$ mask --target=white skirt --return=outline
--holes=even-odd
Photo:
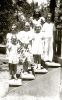
[[[32,44],[32,52],[31,50],[32,54],[38,54],[42,55],[43,51],[43,40],[39,41],[34,41]]]

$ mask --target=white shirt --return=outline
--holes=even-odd
[[[33,27],[34,26],[38,24],[41,25],[42,24],[41,21],[42,19],[45,23],[45,18],[44,17],[40,17],[38,20],[34,19],[31,17],[30,21],[33,23]]]
[[[48,0],[33,0],[35,4],[37,1],[39,6],[42,4],[47,4],[48,2]]]
[[[23,43],[24,43],[28,44],[29,42],[32,38],[32,30],[28,31],[27,32],[25,31],[20,31],[17,36],[18,39]]]
[[[44,23],[42,30],[44,33],[44,37],[53,37],[53,31],[55,31],[55,27],[53,23],[46,23],[48,22]]]
[[[6,38],[8,38],[7,44],[7,53],[6,51],[7,55],[7,58],[9,63],[16,64],[19,62],[19,56],[18,51],[17,51],[19,47],[19,43],[16,43],[16,45],[12,44],[12,43],[11,39],[12,41],[12,36],[15,34],[9,33],[11,34],[8,33]],[[8,43],[9,40],[10,42]],[[10,37],[9,38],[9,36],[10,36]]]

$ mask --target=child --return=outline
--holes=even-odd
[[[51,22],[51,13],[48,13],[47,20],[48,21],[44,23],[42,30],[44,33],[44,45],[45,43],[44,48],[44,61],[52,61],[53,59],[53,37],[55,33],[56,29],[55,28],[54,23]]]
[[[29,75],[28,71],[28,67],[31,66],[31,60],[32,56],[31,51],[31,37],[30,24],[27,22],[26,22],[24,27],[24,31],[19,32],[18,34],[18,38],[22,44],[21,54],[20,57],[21,62],[22,60],[23,66],[23,73],[27,75]],[[20,46],[21,48],[21,43]]]
[[[35,66],[37,66],[33,69],[37,69],[42,71],[40,72],[47,72],[47,70],[42,66],[41,65],[41,61],[43,54],[43,42],[42,44],[43,40],[43,35],[41,30],[41,26],[42,25],[38,24],[34,27],[33,39],[32,44],[32,52],[34,60]]]
[[[19,46],[17,38],[15,28],[16,30],[16,25],[14,23],[12,26],[12,32],[7,34],[7,38],[6,36],[7,42],[7,54],[9,66],[9,69],[11,78],[17,79],[16,75],[17,71],[17,65],[19,61],[19,55],[17,50]],[[10,36],[10,37],[9,38],[9,36]]]

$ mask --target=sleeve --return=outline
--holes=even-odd
[[[45,18],[43,17],[41,17],[40,20],[44,22],[45,22]]]

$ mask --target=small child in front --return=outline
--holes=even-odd
[[[17,39],[16,30],[15,32],[16,26],[14,23],[12,26],[12,30],[10,34],[9,32],[6,37],[7,41],[7,45],[6,43],[7,47],[7,53],[8,61],[9,65],[10,77],[14,79],[17,79],[16,75],[17,71],[17,65],[19,62],[19,56],[18,52],[19,44]]]

